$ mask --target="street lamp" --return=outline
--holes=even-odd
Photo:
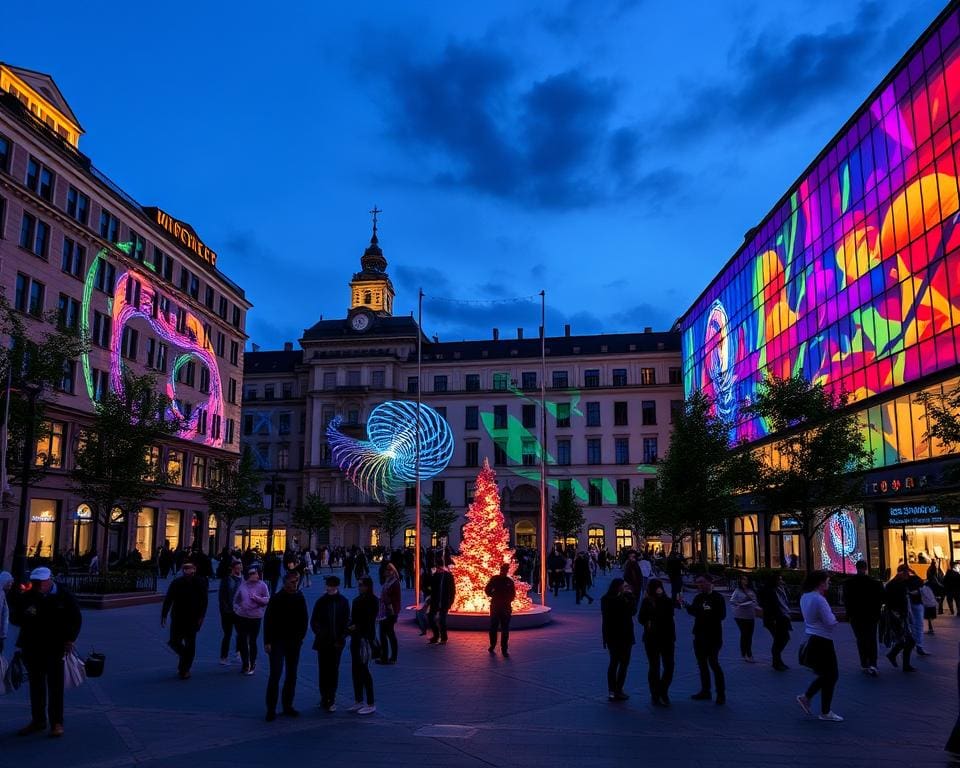
[[[21,489],[15,548],[12,567],[14,578],[19,579],[26,575],[27,558],[26,535],[28,523],[28,495],[30,480],[30,473],[35,460],[36,443],[35,426],[36,402],[43,389],[42,385],[34,383],[24,383],[21,388],[27,399],[27,408],[22,470],[20,483]]]

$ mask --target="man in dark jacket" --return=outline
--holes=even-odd
[[[960,612],[960,562],[954,561],[944,575],[943,580],[943,584],[946,601],[951,615],[955,615]]]
[[[791,613],[785,586],[782,575],[775,573],[768,577],[764,586],[760,591],[758,595],[763,616],[763,625],[772,634],[772,656],[774,669],[778,671],[785,671],[790,668],[784,663],[782,656],[783,651],[789,642],[792,625]]]
[[[352,587],[356,558],[354,549],[346,550],[343,560],[344,580],[346,589]]]
[[[269,655],[270,669],[266,695],[266,721],[275,721],[281,673],[284,674],[282,697],[282,710],[284,715],[295,717],[300,713],[293,706],[301,647],[308,627],[307,603],[299,587],[300,574],[292,569],[284,575],[283,589],[272,596],[265,612],[263,627],[263,642],[265,652]]]
[[[161,617],[161,627],[165,627],[168,615],[171,616],[169,645],[179,657],[178,674],[181,679],[188,679],[196,650],[196,637],[204,620],[208,604],[208,583],[206,578],[198,575],[196,565],[191,561],[185,561],[182,567],[183,575],[174,579],[170,585],[163,603]]]
[[[682,579],[684,559],[676,549],[673,549],[667,558],[665,564],[665,569],[670,581],[671,587],[671,596],[675,599],[682,594],[683,588],[683,581]]]
[[[243,579],[242,574],[242,562],[238,559],[233,559],[230,572],[221,577],[218,593],[218,604],[223,635],[220,648],[220,665],[229,665],[229,647],[231,636],[235,628],[235,621],[236,617],[233,608],[234,597],[239,586]],[[239,646],[239,632],[236,642]]]
[[[877,677],[878,635],[878,625],[885,596],[882,582],[869,576],[867,563],[861,559],[856,565],[857,574],[843,583],[843,600],[849,622],[855,636],[862,670],[866,674]]]
[[[333,712],[336,708],[335,702],[338,685],[341,656],[345,645],[350,613],[350,606],[347,598],[339,593],[340,578],[331,575],[325,578],[326,593],[315,602],[310,621],[311,628],[315,635],[313,647],[318,653],[320,706],[328,712]]]
[[[489,654],[494,654],[497,641],[498,628],[501,634],[501,651],[504,658],[509,658],[508,647],[510,622],[512,615],[512,603],[516,595],[515,581],[509,576],[510,564],[503,564],[500,569],[500,573],[490,578],[485,588],[485,593],[490,599],[490,626],[489,633],[490,643],[488,650]]]
[[[623,577],[625,582],[630,585],[634,595],[639,596],[643,596],[643,578],[637,558],[637,554],[634,550],[630,550],[627,554],[627,559],[624,564],[623,571]]]
[[[719,663],[718,656],[722,646],[722,623],[726,614],[726,604],[723,597],[713,591],[713,583],[709,576],[703,574],[697,578],[697,586],[700,591],[687,608],[687,612],[694,617],[694,650],[699,669],[701,682],[701,690],[690,698],[697,700],[708,700],[712,699],[710,669],[714,675],[717,695],[716,702],[719,706],[725,704],[725,678]]]
[[[573,581],[576,592],[576,603],[579,605],[584,597],[592,604],[594,600],[592,596],[589,595],[588,590],[592,583],[590,571],[590,563],[585,553],[581,552],[576,556],[573,566]]]
[[[447,615],[455,600],[455,583],[452,573],[447,569],[443,560],[439,559],[434,573],[431,578],[431,587],[430,592],[431,598],[428,616],[428,624],[432,632],[429,644],[446,643],[448,638],[447,631]]]
[[[39,567],[30,572],[30,584],[12,587],[9,594],[12,623],[20,627],[16,647],[20,649],[28,674],[32,717],[30,723],[19,731],[20,736],[45,730],[49,718],[51,737],[63,736],[64,682],[64,655],[72,652],[82,624],[81,612],[73,596],[63,587],[54,583],[49,567]]]

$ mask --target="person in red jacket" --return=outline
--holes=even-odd
[[[384,569],[385,580],[381,591],[377,619],[380,629],[380,657],[374,661],[378,664],[395,664],[397,660],[398,648],[398,642],[395,627],[401,608],[401,589],[399,573],[393,563],[388,563]]]

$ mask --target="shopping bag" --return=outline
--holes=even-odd
[[[0,693],[8,693],[8,692],[4,683],[9,664],[4,657],[0,654]]]
[[[88,656],[84,663],[85,670],[87,678],[95,678],[99,677],[103,674],[105,663],[105,655],[97,652],[91,652]]]
[[[70,689],[78,687],[85,681],[86,677],[84,662],[80,658],[75,651],[70,651],[64,655],[64,685],[65,689]]]
[[[4,672],[2,688],[4,693],[11,693],[19,689],[22,684],[27,680],[27,672],[21,656],[20,651],[16,651]]]

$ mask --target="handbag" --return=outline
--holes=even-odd
[[[95,678],[99,677],[103,674],[105,663],[105,655],[101,653],[91,652],[84,662],[85,673],[88,678]]]
[[[28,676],[27,670],[22,658],[20,651],[16,651],[13,656],[3,676],[3,693],[11,693],[19,689],[23,683],[27,680]]]
[[[64,656],[64,685],[65,689],[69,689],[76,688],[83,684],[86,678],[86,673],[84,663],[75,651],[71,651]]]
[[[801,666],[812,668],[813,664],[812,655],[809,648],[809,640],[805,639],[800,644],[798,650],[798,661]]]

